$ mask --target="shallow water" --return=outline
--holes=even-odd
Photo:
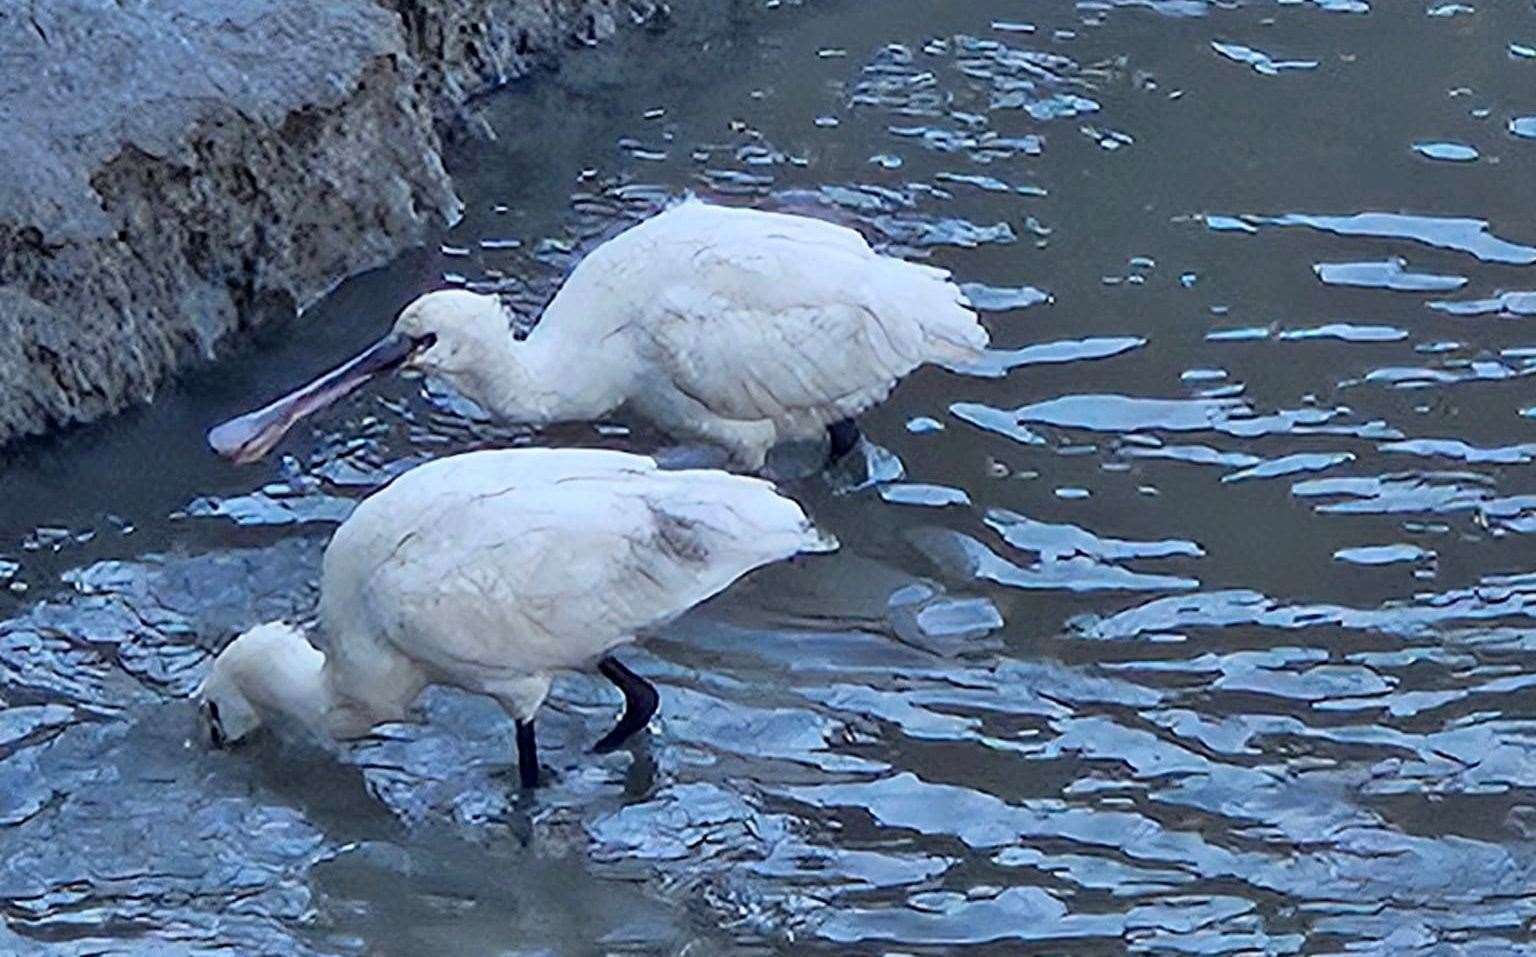
[[[455,163],[468,215],[435,249],[347,283],[303,320],[184,382],[150,409],[6,453],[0,600],[0,941],[8,952],[588,953],[803,949],[928,952],[968,943],[1003,953],[1501,953],[1528,948],[1536,915],[1536,437],[1534,433],[1536,194],[1532,190],[1536,14],[1529,4],[1129,1],[1027,6],[990,2],[705,6],[662,37],[634,36],[482,105],[500,141],[466,147]],[[685,189],[732,201],[826,210],[900,253],[952,268],[982,312],[996,350],[973,369],[917,373],[862,424],[887,457],[880,487],[838,494],[840,476],[790,487],[845,548],[756,575],[628,660],[662,686],[663,712],[647,745],[598,760],[582,754],[617,708],[606,684],[565,680],[540,727],[558,782],[529,799],[510,786],[510,725],[483,701],[433,693],[427,726],[387,728],[339,764],[306,744],[269,739],[228,755],[202,750],[185,696],[222,642],[248,623],[311,608],[319,542],[354,499],[412,461],[479,444],[527,441],[409,383],[356,398],[283,446],[284,461],[234,469],[201,450],[202,429],[346,356],[379,333],[402,302],[446,277],[509,291],[533,314],[582,246]],[[648,447],[654,436],[612,427],[557,429],[538,442]]]

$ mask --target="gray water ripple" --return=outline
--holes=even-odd
[[[1536,460],[1536,443],[1527,443],[1489,448],[1480,448],[1458,439],[1413,439],[1398,442],[1384,443],[1379,447],[1382,452],[1407,454],[1422,457],[1438,457],[1475,464],[1525,464]]]
[[[1256,326],[1247,326],[1234,328],[1212,330],[1205,335],[1206,341],[1219,342],[1243,342],[1263,340],[1269,338],[1273,331],[1270,327]]]
[[[1413,143],[1413,150],[1431,160],[1459,163],[1473,162],[1480,158],[1480,153],[1475,147],[1465,143],[1449,141],[1434,141]]]
[[[1466,217],[1449,217],[1380,212],[1361,212],[1348,215],[1329,215],[1294,213],[1275,216],[1247,215],[1239,217],[1205,216],[1206,224],[1214,230],[1233,230],[1254,233],[1261,227],[1303,227],[1347,237],[1403,239],[1442,249],[1466,253],[1484,262],[1524,265],[1536,263],[1536,247],[1504,239],[1492,233],[1488,221]]]
[[[1409,389],[1462,384],[1474,382],[1502,381],[1517,378],[1536,373],[1536,367],[1516,367],[1506,363],[1492,360],[1475,360],[1453,367],[1387,367],[1370,370],[1364,378],[1364,382],[1385,384],[1395,388]]]
[[[1275,478],[1301,473],[1323,471],[1355,460],[1355,454],[1347,452],[1329,453],[1294,453],[1257,463],[1222,477],[1223,484],[1250,480]]]
[[[1255,72],[1265,76],[1277,76],[1284,72],[1315,70],[1319,64],[1314,60],[1291,60],[1277,59],[1262,51],[1240,44],[1217,41],[1211,41],[1211,48],[1220,55],[1235,62],[1250,66]]]
[[[1358,476],[1307,480],[1293,484],[1291,493],[1299,498],[1323,498],[1331,501],[1314,506],[1321,512],[1394,514],[1405,513],[1443,514],[1480,509],[1495,499],[1489,480],[1479,473],[1455,472],[1404,472],[1373,476]]]
[[[1426,303],[1430,309],[1458,316],[1472,316],[1494,314],[1511,317],[1536,315],[1536,291],[1509,291],[1488,298],[1471,300],[1440,300]]]
[[[1159,445],[1150,447],[1134,445],[1122,446],[1121,454],[1135,458],[1162,459],[1202,465],[1210,465],[1228,468],[1243,469],[1256,465],[1263,461],[1260,457],[1247,453],[1218,450],[1207,446],[1189,445]]]
[[[1090,555],[1078,553],[1064,558],[1042,554],[1040,560],[1025,566],[1011,562],[974,538],[949,529],[919,528],[908,533],[908,537],[918,551],[946,574],[963,581],[985,581],[1008,587],[1030,590],[1062,590],[1070,592],[1117,591],[1162,591],[1195,589],[1199,584],[1197,580],[1180,576],[1140,573]]]
[[[1440,292],[1459,290],[1468,283],[1467,277],[1408,272],[1406,260],[1397,257],[1385,260],[1365,262],[1336,262],[1316,263],[1313,268],[1319,279],[1325,284],[1350,287],[1378,288],[1402,291]]]
[[[1452,840],[1443,846],[1383,829],[1370,815],[1344,808],[1339,827],[1320,848],[1301,854],[1280,844],[1275,854],[1230,850],[1210,845],[1194,833],[1167,829],[1143,814],[1069,807],[1050,802],[1007,803],[991,796],[902,774],[860,783],[783,788],[784,795],[817,808],[854,810],[871,815],[882,827],[957,840],[970,849],[1005,848],[1029,841],[1057,840],[1083,847],[1122,852],[1137,863],[1188,868],[1206,879],[1237,878],[1258,887],[1325,900],[1334,895],[1383,902],[1396,899],[1388,888],[1403,880],[1402,899],[1425,903],[1436,900],[1463,877],[1513,890],[1531,875],[1532,862],[1480,841]],[[1260,807],[1285,793],[1274,787],[1259,791],[1221,788],[1228,812],[1265,817]],[[1425,866],[1431,862],[1455,864],[1460,875]],[[1327,790],[1318,790],[1317,797],[1326,801]]]
[[[1185,540],[1167,540],[1151,542],[1140,542],[1102,537],[1075,525],[1044,523],[1005,509],[993,508],[986,512],[985,523],[998,532],[1009,545],[1016,549],[1035,552],[1045,559],[1054,560],[1080,555],[1111,561],[1125,559],[1179,557],[1201,558],[1206,554],[1198,544]]]
[[[1433,557],[1435,553],[1418,546],[1409,544],[1393,544],[1391,545],[1360,546],[1337,550],[1332,554],[1336,560],[1354,564],[1372,566],[1421,561]]]
[[[1014,193],[1022,196],[1039,197],[1048,195],[1048,191],[1040,187],[1024,184],[1010,184],[992,176],[941,171],[935,175],[935,179],[941,182],[965,185],[993,193]]]
[[[1283,865],[1263,853],[1223,850],[1136,812],[1031,801],[1014,804],[966,788],[931,783],[887,765],[836,753],[851,738],[836,719],[785,704],[769,708],[736,699],[753,686],[717,678],[709,692],[673,683],[692,671],[644,669],[667,680],[662,728],[675,774],[745,760],[766,791],[812,807],[871,813],[890,840],[903,832],[955,837],[965,847],[994,852],[1001,866],[1032,869],[1086,888],[1114,887],[1127,904],[1120,911],[1079,911],[1075,903],[1048,895],[1050,920],[1024,921],[1013,904],[977,911],[972,904],[1006,899],[1011,887],[934,887],[953,870],[956,855],[908,845],[866,849],[807,843],[797,814],[770,813],[749,793],[703,781],[668,784],[640,803],[582,815],[595,862],[662,869],[671,884],[728,909],[756,914],[770,926],[798,926],[824,940],[971,940],[1122,939],[1143,945],[1187,934],[1209,941],[1211,929],[1250,914],[1255,904],[1241,897],[1166,899],[1166,892],[1196,879],[1238,879],[1273,892],[1325,895],[1364,878],[1366,888],[1419,886],[1426,897],[1436,892],[1436,881],[1354,865],[1358,855],[1403,854],[1413,863],[1443,859],[1446,848],[1382,832],[1379,821],[1344,802],[1290,804],[1297,792],[1280,788],[1272,771],[1215,764],[1203,750],[1254,755],[1264,737],[1287,734],[1395,748],[1423,763],[1402,773],[1455,777],[1459,789],[1506,785],[1529,777],[1525,723],[1451,730],[1428,738],[1344,735],[1281,716],[1209,720],[1189,711],[1157,710],[1159,695],[1133,683],[1017,660],[975,669],[919,668],[889,691],[847,681],[799,693],[851,721],[874,715],[918,740],[980,743],[1016,761],[1124,763],[1138,782],[1159,783],[1154,800],[1281,826],[1274,839],[1316,836],[1320,809],[1337,822],[1315,866]],[[488,827],[512,813],[501,788],[476,769],[508,760],[493,706],[437,695],[427,703],[431,726],[386,733],[354,754],[376,798],[418,822],[446,816],[464,827]],[[1334,664],[1299,649],[1294,654],[1237,653],[1201,664],[1220,692],[1250,691],[1314,702],[1365,700],[1393,686],[1371,667]],[[284,851],[286,890],[258,892],[308,895],[301,874],[332,853],[313,831],[300,830]],[[559,789],[587,795],[612,773],[568,753],[570,736],[556,723],[550,759],[569,769]],[[1153,709],[1148,716],[1201,746],[1181,747],[1105,714],[1078,713],[1105,704]],[[1072,547],[1122,557],[1191,553],[1191,547],[1116,542],[1078,531]],[[82,602],[123,587],[154,594],[127,566],[104,566],[83,577]],[[868,784],[786,784],[780,765],[814,768],[817,773],[880,775]],[[1038,740],[1001,738],[991,723],[1031,715],[1049,732]],[[807,912],[793,890],[809,882],[822,886],[834,874],[839,888],[831,900]],[[1495,884],[1489,851],[1470,841],[1459,862]],[[16,717],[18,733],[55,732],[65,711]],[[866,903],[859,891],[915,889],[906,907]],[[804,662],[803,650],[744,638],[741,648]],[[299,916],[264,898],[263,920]],[[846,655],[828,673],[868,674]],[[1249,918],[1241,932],[1258,941],[1267,931]],[[221,880],[198,861],[195,880]],[[566,691],[559,696],[584,712],[588,704]],[[36,797],[17,813],[46,813]],[[25,761],[14,768],[26,779],[40,780]],[[143,873],[128,867],[123,878],[143,884]],[[172,607],[186,603],[174,589],[165,593]],[[273,841],[273,825],[252,830]],[[249,850],[236,850],[231,859],[249,862]],[[1042,850],[1062,840],[1072,851]],[[1468,756],[1450,763],[1436,754]]]
[[[1270,435],[1331,435],[1392,440],[1406,438],[1400,431],[1380,421],[1353,423],[1336,421],[1349,413],[1344,407],[1287,409],[1261,415],[1244,400],[1233,397],[1169,399],[1106,394],[1079,394],[1056,397],[1008,411],[965,402],[963,418],[1006,435],[1017,429],[1030,436],[1029,425],[1045,425],[1098,432],[1131,434],[1156,431],[1177,432],[1213,431],[1248,440]]]
[[[985,244],[1010,244],[1017,241],[1017,235],[1007,222],[999,222],[985,226],[954,218],[941,219],[879,215],[870,220],[871,224],[885,236],[894,242],[919,249],[928,247],[949,245],[964,248],[972,248]]]
[[[1430,634],[1438,627],[1466,622],[1536,618],[1536,582],[1505,585],[1486,582],[1475,587],[1418,595],[1413,602],[1388,603],[1371,609],[1321,603],[1289,605],[1256,591],[1240,589],[1203,592],[1153,600],[1103,618],[1090,617],[1077,622],[1078,634],[1088,639],[1122,641],[1183,632],[1188,629],[1228,628],[1241,625],[1290,630],[1327,626],[1392,635],[1415,636]]]
[[[185,510],[186,517],[196,518],[217,517],[226,518],[239,525],[254,526],[276,526],[312,523],[338,524],[349,516],[356,504],[356,500],[331,496],[309,495],[293,498],[275,498],[263,492],[253,494],[217,499],[209,497],[201,497],[190,502]]]
[[[1345,323],[1327,323],[1319,326],[1289,329],[1280,332],[1279,337],[1282,341],[1301,341],[1323,339],[1329,339],[1348,342],[1393,342],[1408,339],[1408,333],[1404,330],[1394,326]]]
[[[1070,363],[1115,357],[1145,346],[1147,340],[1137,337],[1094,337],[1089,339],[1042,343],[1011,350],[989,349],[976,361],[953,368],[965,374],[986,378],[1002,378],[1014,369],[1034,365]]]
[[[1132,432],[1146,430],[1181,431],[1211,431],[1222,417],[1233,412],[1247,410],[1247,406],[1238,400],[1158,399],[1113,395],[1071,395],[1023,406],[1013,412],[1017,420],[1024,423],[1110,432]]]
[[[952,945],[981,944],[1009,940],[1059,940],[1090,937],[1120,937],[1125,931],[1124,922],[1111,915],[1070,914],[1068,906],[1038,887],[1011,887],[993,896],[974,899],[966,894],[951,892],[929,895],[919,907],[856,909],[834,915],[818,928],[819,935],[839,943],[875,941],[909,942],[920,945]]]
[[[1050,302],[1052,297],[1049,293],[1031,286],[1014,288],[998,287],[976,282],[961,283],[960,289],[973,308],[984,311],[1008,311],[1027,308],[1042,303]]]
[[[932,507],[957,506],[967,506],[971,504],[970,498],[963,490],[952,487],[918,483],[892,483],[881,485],[878,491],[883,500],[894,504],[913,505]]]
[[[949,412],[956,417],[979,428],[996,432],[1025,445],[1044,445],[1046,441],[1044,437],[1020,424],[1016,416],[1002,410],[992,408],[980,403],[959,402],[949,405]]]

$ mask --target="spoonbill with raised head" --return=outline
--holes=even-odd
[[[478,450],[414,468],[362,502],[334,534],[323,559],[317,649],[303,627],[267,623],[242,634],[219,654],[197,695],[214,746],[237,741],[271,718],[282,715],[332,740],[360,737],[380,723],[406,720],[413,702],[428,684],[448,685],[493,697],[515,721],[520,781],[529,788],[539,780],[533,721],[558,671],[595,667],[622,691],[626,705],[619,723],[594,746],[598,752],[614,749],[647,724],[658,705],[657,690],[611,655],[616,647],[645,636],[761,565],[836,546],[816,530],[796,503],[778,494],[767,481],[713,470],[663,471],[649,458],[605,449]]]
[[[963,364],[980,356],[989,338],[946,271],[879,254],[853,229],[801,215],[711,205],[689,198],[598,246],[580,262],[524,341],[513,337],[513,316],[496,297],[459,290],[432,291],[406,306],[385,338],[347,364],[280,400],[212,429],[208,439],[216,451],[238,462],[254,461],[269,452],[298,419],[337,400],[380,372],[403,367],[419,369],[446,382],[501,421],[538,425],[599,419],[625,404],[667,433],[724,448],[738,468],[760,470],[769,449],[782,442],[829,439],[831,459],[839,458],[859,440],[853,417],[885,398],[900,379],[923,364]]]

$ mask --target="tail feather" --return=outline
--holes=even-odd
[[[952,303],[924,327],[931,339],[936,340],[942,348],[948,347],[938,361],[972,361],[978,358],[990,343],[990,335],[957,286],[952,283],[946,282],[953,297]]]

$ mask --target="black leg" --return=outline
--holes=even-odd
[[[532,789],[538,786],[540,773],[533,720],[516,722],[516,732],[518,752],[518,761],[520,784],[525,789]]]
[[[829,448],[828,460],[829,464],[838,462],[858,445],[860,437],[860,431],[855,421],[851,417],[834,423],[828,426]]]
[[[598,670],[619,688],[625,699],[625,710],[615,727],[592,747],[595,753],[604,753],[614,750],[647,725],[657,709],[659,702],[659,695],[654,686],[633,672],[612,656],[607,656],[600,662]]]

